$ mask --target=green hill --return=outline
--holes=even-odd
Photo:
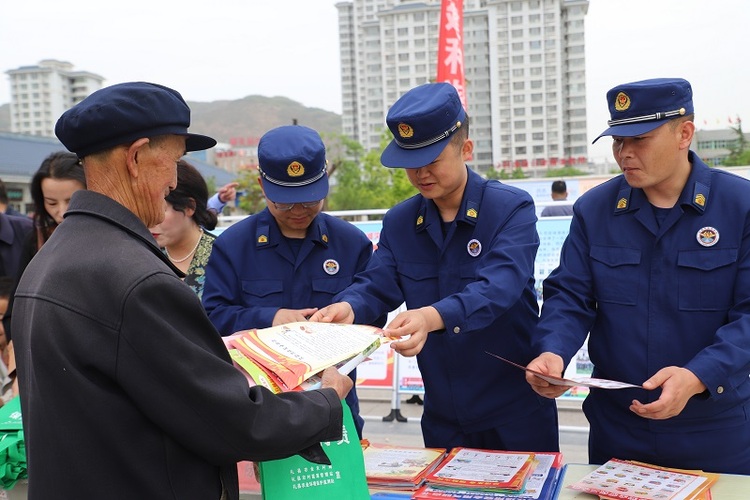
[[[318,108],[308,108],[300,103],[284,97],[268,97],[253,95],[237,100],[227,100],[208,102],[188,102],[192,112],[191,131],[211,136],[222,142],[228,142],[231,137],[259,137],[269,129],[283,125],[292,124],[296,118],[297,124],[309,126],[321,133],[341,133],[341,115]],[[0,106],[0,131],[10,132],[10,107],[7,103]]]

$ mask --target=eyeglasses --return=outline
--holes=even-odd
[[[296,203],[283,203],[271,202],[276,209],[282,211],[290,211],[296,205],[300,205],[304,208],[308,209],[317,207],[321,203],[322,199],[317,201]]]

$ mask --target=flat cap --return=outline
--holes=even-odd
[[[215,140],[207,136],[187,133],[190,122],[190,109],[178,91],[157,84],[144,82],[129,82],[106,87],[93,93],[61,115],[56,124],[55,134],[67,149],[81,157],[134,141],[141,138],[163,135],[180,135],[186,137],[186,151],[194,151],[211,148],[216,144]]]

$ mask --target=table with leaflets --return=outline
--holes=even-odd
[[[711,488],[711,496],[713,500],[747,500],[750,496],[750,476],[727,474],[721,474],[718,481]],[[576,482],[599,467],[598,465],[578,464],[567,464],[562,486],[559,491],[558,500],[589,500],[596,499],[596,496],[567,488],[567,486]]]

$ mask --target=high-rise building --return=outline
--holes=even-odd
[[[11,92],[10,113],[12,132],[33,135],[54,137],[54,126],[60,115],[93,92],[101,88],[104,78],[96,74],[84,71],[74,71],[71,63],[49,59],[40,61],[36,66],[24,66],[5,72],[9,75]]]
[[[482,173],[493,168],[537,167],[544,168],[587,163],[584,18],[588,9],[589,0],[464,0],[464,33],[463,46],[467,102],[471,135],[475,143],[475,153],[470,165]],[[388,107],[409,89],[435,79],[441,0],[352,0],[338,3],[342,90],[343,132],[369,149],[379,147]]]

